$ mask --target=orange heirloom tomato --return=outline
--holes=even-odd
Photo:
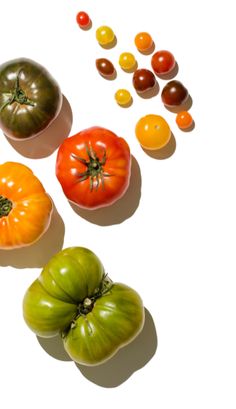
[[[67,198],[82,208],[91,209],[95,209],[113,204],[116,201],[123,196],[128,187],[130,178],[131,158],[129,146],[124,139],[117,136],[112,132],[106,129],[99,127],[93,127],[82,131],[75,135],[68,138],[63,142],[58,151],[56,166],[56,175]]]
[[[53,207],[51,199],[38,179],[28,167],[22,164],[14,162],[7,162],[0,165],[0,249],[11,249],[30,245],[39,239],[49,226]]]

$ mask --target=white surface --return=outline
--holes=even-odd
[[[236,64],[234,52],[235,25],[232,1],[205,1],[203,5],[185,0],[160,2],[154,0],[136,1],[33,1],[27,0],[2,2],[0,31],[1,45],[1,62],[18,57],[32,58],[46,67],[58,81],[73,111],[73,122],[70,135],[93,125],[105,126],[126,139],[136,160],[131,191],[114,210],[91,215],[75,213],[64,196],[54,174],[56,151],[42,158],[26,157],[26,144],[21,155],[2,134],[0,145],[1,162],[15,160],[30,166],[53,198],[60,216],[56,216],[48,236],[35,247],[12,253],[0,252],[1,278],[0,308],[1,312],[0,366],[1,382],[0,406],[6,408],[21,407],[25,409],[80,407],[91,406],[101,409],[128,407],[143,407],[151,403],[161,409],[235,408],[236,342],[235,315],[236,306],[235,287],[235,204],[235,80]],[[148,328],[133,348],[123,352],[119,358],[99,369],[81,370],[72,362],[63,360],[63,353],[53,344],[40,344],[24,323],[21,308],[22,298],[28,286],[38,276],[44,261],[62,246],[86,245],[99,255],[112,279],[127,283],[140,293],[148,312]],[[136,33],[145,30],[151,33],[158,49],[168,49],[175,54],[179,67],[177,78],[187,86],[193,100],[191,111],[196,123],[195,131],[188,133],[181,132],[175,124],[175,115],[162,106],[159,95],[147,101],[136,96],[131,84],[131,75],[122,72],[117,65],[119,54],[125,50],[134,52],[141,66],[148,67],[151,56],[142,56],[134,49],[133,40]],[[161,114],[167,119],[175,136],[176,149],[172,156],[163,160],[152,158],[142,150],[135,139],[134,128],[136,121],[142,116],[151,113]],[[103,50],[95,41],[95,29],[102,24],[110,25],[115,31],[118,41],[116,47],[110,50]],[[110,58],[117,66],[118,76],[114,82],[103,80],[96,71],[94,61],[98,56]],[[119,108],[113,100],[114,93],[119,86],[127,86],[133,94],[134,104],[128,109]],[[90,31],[81,31],[75,21],[76,12],[85,9],[94,21]],[[155,334],[153,320],[158,338],[158,346],[155,352]],[[39,142],[34,156],[40,156],[41,147]]]

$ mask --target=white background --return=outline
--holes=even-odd
[[[235,155],[236,147],[235,124],[236,67],[234,38],[236,34],[233,7],[233,1],[206,1],[202,3],[184,0],[155,1],[63,0],[52,1],[12,0],[8,2],[1,0],[1,17],[0,32],[1,44],[0,63],[19,57],[28,57],[44,65],[58,81],[64,94],[63,115],[47,134],[29,143],[12,143],[1,134],[0,153],[1,163],[8,160],[21,162],[31,167],[53,199],[57,209],[48,232],[37,244],[27,249],[15,251],[0,251],[1,289],[0,305],[1,317],[0,362],[1,387],[0,406],[6,408],[21,407],[25,409],[95,407],[99,409],[153,406],[162,409],[236,408],[235,386],[236,374],[235,283],[235,208]],[[40,272],[42,267],[55,252],[72,245],[87,246],[100,257],[113,281],[124,282],[137,290],[143,298],[147,317],[144,329],[139,338],[108,363],[96,368],[86,368],[77,366],[65,356],[58,340],[48,341],[38,340],[25,324],[22,317],[22,298],[27,288]],[[62,138],[94,125],[103,126],[124,137],[130,145],[133,157],[132,175],[130,189],[120,202],[108,209],[95,212],[75,211],[63,194],[54,172],[57,147]],[[132,40],[138,31],[149,31],[154,39],[157,49],[168,49],[175,55],[179,68],[177,77],[189,90],[193,103],[190,111],[195,121],[195,129],[189,133],[180,131],[175,124],[175,115],[162,106],[160,94],[150,99],[140,98],[132,88],[131,75],[123,72],[118,66],[119,54],[124,51],[134,52],[140,67],[150,67],[150,57],[138,53]],[[170,125],[175,139],[170,151],[151,156],[144,152],[135,138],[134,127],[139,117],[151,113],[163,115]],[[96,42],[95,29],[102,24],[110,25],[117,34],[117,46],[110,50],[104,50]],[[97,57],[108,57],[116,66],[118,75],[116,81],[107,81],[98,75],[94,63]],[[122,109],[114,102],[114,92],[120,87],[126,87],[131,91],[134,101],[130,108]],[[82,31],[75,22],[77,11],[85,9],[90,15],[94,26],[88,31]],[[166,81],[159,80],[161,89]]]

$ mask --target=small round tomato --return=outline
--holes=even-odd
[[[89,26],[91,22],[89,15],[85,12],[83,11],[81,11],[77,13],[76,20],[79,26],[83,28],[85,28]]]
[[[161,50],[152,55],[151,64],[154,71],[157,75],[160,74],[166,74],[172,71],[175,66],[175,59],[173,55],[173,54],[168,51],[164,50]]]
[[[128,188],[130,178],[131,158],[129,146],[124,139],[117,136],[112,132],[106,129],[98,127],[94,127],[82,131],[75,135],[66,139],[59,148],[56,163],[56,175],[67,198],[82,208],[90,209],[94,209],[110,205],[122,197]]]
[[[110,27],[106,26],[100,26],[96,31],[96,38],[99,44],[103,46],[110,45],[108,44],[112,43],[115,38],[115,35],[113,31]]]
[[[170,106],[177,106],[181,105],[187,100],[188,96],[189,96],[188,91],[181,82],[176,80],[171,80],[173,81],[168,82],[164,87],[161,94],[162,101],[165,105]]]
[[[154,115],[150,114],[145,116],[140,119],[136,125],[135,131],[137,139],[142,147],[148,150],[156,150],[164,147],[169,141],[171,137],[171,132],[170,128],[168,124],[164,118],[158,115]]]
[[[139,32],[135,37],[135,44],[138,50],[142,52],[148,51],[152,46],[153,44],[153,40],[150,34],[146,32]]]
[[[115,94],[115,99],[118,104],[122,106],[129,104],[132,100],[132,99],[131,95],[129,91],[125,89],[119,89]]]
[[[133,85],[136,91],[140,93],[145,92],[150,89],[154,87],[156,83],[156,80],[154,75],[150,70],[146,69],[138,69],[134,72],[133,77]]]
[[[182,129],[186,129],[190,127],[193,123],[193,119],[190,113],[186,111],[182,111],[178,113],[176,117],[176,122],[179,128]]]
[[[133,69],[136,65],[136,60],[133,54],[128,52],[125,52],[121,54],[119,58],[119,64],[123,70],[129,70]]]
[[[22,164],[14,162],[6,162],[0,166],[0,249],[10,249],[22,247],[32,244],[40,238],[47,229],[50,223],[52,208],[52,202],[49,196],[45,191],[41,183],[29,168]]]
[[[140,297],[136,291],[124,284],[118,283],[113,283],[105,273],[104,268],[100,260],[91,250],[80,247],[71,247],[61,251],[52,258],[44,268],[39,276],[26,291],[23,302],[23,313],[26,323],[33,332],[42,337],[52,337],[59,334],[62,338],[64,347],[71,359],[80,364],[91,366],[98,365],[112,357],[119,349],[132,341],[140,332],[144,323],[144,307]]]
[[[101,58],[96,60],[96,67],[98,71],[102,76],[106,77],[110,77],[114,75],[115,71],[114,64],[113,66],[112,62],[105,58]]]

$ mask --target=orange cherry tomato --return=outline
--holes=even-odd
[[[178,113],[176,117],[176,122],[179,128],[184,129],[186,129],[190,127],[193,123],[193,119],[190,113],[186,111],[182,111]]]
[[[148,150],[156,150],[164,147],[169,141],[171,137],[171,132],[170,128],[168,124],[164,118],[158,115],[154,115],[150,114],[145,116],[140,119],[136,125],[135,131],[137,139],[142,147]]]
[[[144,51],[148,51],[152,46],[153,44],[153,40],[150,34],[146,32],[139,32],[135,37],[135,44],[138,50],[142,52]]]
[[[38,179],[29,168],[22,164],[14,162],[6,162],[0,166],[0,249],[10,249],[27,246],[38,240],[47,229],[50,223],[51,215],[53,207],[51,199]]]

